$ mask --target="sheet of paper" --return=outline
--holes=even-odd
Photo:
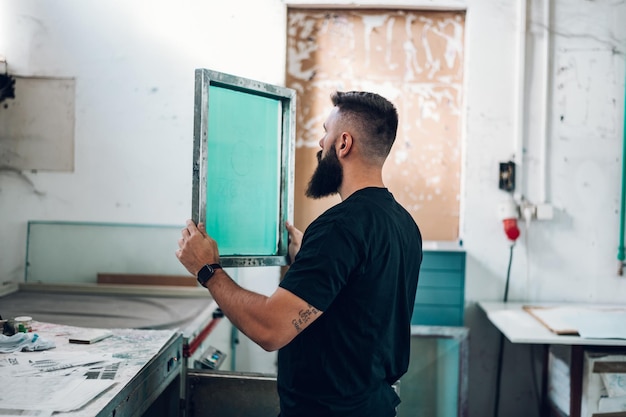
[[[624,397],[626,400],[626,373],[600,373],[604,385],[607,391],[609,397]]]
[[[90,354],[83,352],[65,353],[45,352],[45,354],[34,356],[11,356],[0,362],[0,369],[3,369],[2,374],[14,377],[21,376],[57,376],[84,375],[92,366],[107,363],[116,363],[121,360],[112,358],[110,354]]]
[[[626,308],[580,307],[573,306],[561,307],[537,307],[527,306],[523,308],[556,334],[578,334],[584,338],[603,338],[626,339]]]
[[[595,311],[590,311],[578,322],[578,331],[581,337],[586,338],[603,338],[626,339],[626,311],[608,310],[599,310]]]
[[[51,417],[53,412],[49,410],[14,410],[0,409],[0,417]]]
[[[0,408],[11,410],[48,410],[60,412],[71,411],[82,407],[102,392],[112,386],[116,382],[109,380],[90,380],[83,378],[69,378],[65,376],[29,377],[20,376],[3,378],[3,387],[0,393]]]

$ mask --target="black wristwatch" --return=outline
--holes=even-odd
[[[222,265],[215,263],[213,264],[207,264],[203,266],[200,270],[197,275],[197,280],[202,286],[206,288],[206,283],[212,278],[214,274],[217,269],[222,269]]]

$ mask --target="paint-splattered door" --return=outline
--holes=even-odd
[[[384,181],[399,202],[414,216],[426,240],[458,240],[460,189],[464,12],[437,12],[381,10],[346,10],[290,9],[288,13],[288,31],[287,86],[298,91],[297,106],[295,174],[295,225],[303,230],[322,212],[339,201],[338,196],[315,201],[305,198],[304,191],[317,162],[315,157],[323,131],[322,125],[332,106],[329,98],[332,91],[365,90],[376,92],[391,100],[398,108],[400,120],[397,139],[383,171]]]

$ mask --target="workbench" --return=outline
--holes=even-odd
[[[31,352],[27,351],[0,354],[0,378],[2,389],[0,396],[0,415],[22,415],[17,410],[29,410],[29,415],[48,416],[54,412],[54,416],[93,417],[175,416],[179,416],[183,344],[181,334],[174,330],[111,329],[111,335],[92,344],[71,344],[69,340],[91,330],[85,328],[33,321],[32,334],[56,346],[50,349]]]
[[[601,348],[611,351],[626,349],[626,339],[610,337],[596,338],[586,338],[571,334],[566,335],[555,333],[525,310],[528,304],[542,308],[574,307],[587,308],[609,308],[613,306],[566,303],[531,303],[497,302],[482,301],[478,303],[493,325],[512,343],[517,343],[543,346],[541,389],[541,416],[546,417],[552,415],[554,407],[550,403],[548,395],[548,365],[551,346],[558,345],[568,347],[570,351],[569,366],[570,376],[569,417],[581,417],[581,407],[584,354],[585,350],[593,348],[597,349]],[[624,306],[614,306],[623,309]]]
[[[137,285],[70,284],[31,284],[23,283],[9,288],[0,289],[0,313],[5,319],[21,316],[30,316],[37,322],[52,326],[67,326],[79,328],[95,328],[114,329],[117,334],[140,334],[144,332],[164,332],[169,335],[177,335],[171,343],[177,347],[164,347],[165,352],[155,353],[151,361],[159,364],[153,365],[137,374],[132,381],[141,380],[141,386],[151,386],[150,391],[163,394],[159,402],[163,402],[152,415],[159,415],[160,410],[168,410],[165,416],[174,415],[170,389],[175,392],[177,413],[182,406],[185,395],[187,369],[194,368],[209,348],[216,347],[226,355],[230,347],[231,327],[206,289],[202,288],[165,287]],[[156,375],[152,369],[162,367],[163,357],[171,358],[171,349],[177,350],[175,368],[178,376],[165,393],[165,386],[157,387],[147,384],[150,378]],[[137,387],[124,388],[124,395],[136,404],[131,407],[130,414],[120,414],[120,409],[115,413],[115,417],[135,415],[139,416],[145,406],[143,399],[129,397],[130,393],[135,391]],[[108,412],[117,408],[116,399],[110,399],[110,403],[96,414],[90,408],[89,416],[112,415]],[[107,347],[108,339],[89,347],[93,349]],[[76,345],[70,345],[66,342],[59,345],[66,349],[76,349]],[[230,369],[230,363],[226,360],[221,368]],[[149,393],[143,392],[143,397],[154,400]]]

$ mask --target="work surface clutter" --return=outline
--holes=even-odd
[[[44,416],[73,411],[72,415],[85,416],[94,416],[117,395],[128,382],[138,374],[141,370],[177,333],[172,330],[100,329],[76,327],[33,321],[28,317],[3,322],[4,331],[0,338],[0,377],[2,388],[0,392],[0,415],[21,415],[25,411],[29,411],[28,415]]]

